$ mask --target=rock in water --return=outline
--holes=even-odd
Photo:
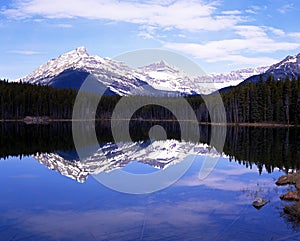
[[[288,175],[284,175],[278,178],[277,182],[276,180],[276,185],[282,185],[293,184],[293,175],[291,174],[286,174]]]
[[[276,185],[280,185],[295,184],[296,188],[299,189],[300,189],[300,172],[298,171],[295,173],[284,175],[278,178],[277,182],[276,180]]]
[[[294,191],[290,191],[292,190],[289,191],[285,194],[283,194],[279,197],[282,199],[288,201],[300,201],[300,192],[298,190]]]
[[[257,209],[259,209],[269,202],[269,201],[262,198],[257,198],[253,201],[252,205]]]

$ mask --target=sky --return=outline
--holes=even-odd
[[[279,61],[288,55],[294,55],[300,52],[300,0],[218,0],[214,1],[200,0],[167,0],[163,1],[153,0],[84,0],[1,0],[0,11],[0,78],[16,79],[26,75],[48,60],[81,46],[85,46],[90,54],[113,58],[125,52],[151,48],[167,50],[186,56],[196,63],[207,73],[217,73],[228,72],[235,69],[270,65]]]

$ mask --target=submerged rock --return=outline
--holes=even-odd
[[[260,209],[261,208],[270,201],[266,200],[262,199],[264,198],[256,198],[253,202],[252,204],[256,209]]]
[[[294,224],[297,224],[298,227],[300,223],[300,203],[298,202],[292,205],[288,205],[284,206],[284,213],[288,215],[290,221],[293,221]]]
[[[293,214],[293,216],[298,216],[296,217],[300,218],[300,203],[296,203],[292,205],[286,205],[284,208],[284,212],[288,214]]]

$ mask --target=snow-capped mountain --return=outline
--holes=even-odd
[[[173,66],[162,60],[140,68],[134,69],[121,62],[108,58],[102,58],[98,56],[91,56],[83,46],[50,60],[25,77],[20,81],[38,84],[49,85],[60,88],[72,87],[78,89],[89,74],[91,74],[97,79],[99,84],[106,94],[111,95],[143,95],[158,96],[208,94],[225,87],[238,85],[245,80],[256,82],[259,78],[260,73],[265,78],[270,75],[274,75],[275,79],[283,78],[287,75],[290,76],[297,76],[300,71],[300,54],[293,56],[288,56],[280,62],[269,67],[262,67],[241,69],[224,74],[210,74],[203,76],[191,76],[177,67]]]
[[[57,171],[63,175],[71,178],[79,182],[84,182],[90,174],[98,174],[102,172],[110,172],[120,168],[124,167],[133,160],[153,167],[157,169],[165,169],[183,160],[187,155],[209,155],[213,157],[218,157],[221,155],[213,148],[209,148],[208,144],[198,144],[174,140],[165,140],[163,141],[146,141],[122,143],[107,143],[90,156],[81,161],[75,156],[73,160],[64,158],[62,154],[56,153],[38,154],[34,156],[36,160],[50,169]]]
[[[90,59],[89,55],[84,47],[79,47],[77,49],[59,56],[58,58],[52,59],[48,61],[44,64],[39,67],[34,71],[21,80],[25,82],[28,82],[36,84],[51,84],[51,80],[59,74],[63,72],[65,70],[72,68],[76,68],[80,69],[83,67],[88,67],[88,65],[86,66],[82,60]],[[102,62],[102,59],[99,59],[100,62]],[[86,61],[87,64],[90,61]]]
[[[180,93],[188,94],[189,95],[207,93],[211,92],[211,90],[206,90],[202,84],[196,81],[197,80],[193,76],[189,76],[186,72],[174,66],[172,66],[162,59],[161,61],[153,63],[149,65],[142,67],[138,68],[146,77],[146,82],[150,85],[156,89],[166,91],[176,91]]]
[[[287,75],[292,76],[298,76],[298,75],[300,72],[300,52],[299,54],[292,56],[288,56],[284,59],[278,63],[271,66],[265,73],[267,74],[271,74],[275,76],[275,79],[282,78],[283,78]]]
[[[208,79],[212,79],[211,80],[217,88],[218,89],[219,89],[230,86],[235,86],[237,85],[246,79],[254,75],[259,75],[264,73],[269,69],[269,65],[268,67],[263,67],[249,68],[241,69],[229,72],[230,73],[220,74],[208,74]],[[200,79],[204,77],[199,77]]]
[[[225,86],[236,85],[248,77],[257,74],[264,72],[267,68],[245,69],[231,72],[227,74],[212,74],[205,76],[190,76],[182,70],[163,61],[158,62],[136,69],[131,68],[124,63],[108,58],[102,58],[98,56],[91,56],[83,46],[50,60],[25,77],[20,81],[38,84],[49,85],[60,88],[74,88],[79,89],[84,80],[90,74],[96,77],[103,89],[108,89],[105,93],[109,94],[124,95],[177,95],[208,94],[216,90]]]
[[[299,54],[292,56],[288,56],[281,61],[271,66],[265,71],[263,72],[261,76],[262,76],[263,80],[266,80],[268,76],[272,75],[273,76],[275,80],[279,80],[280,78],[284,78],[287,76],[292,77],[296,77],[299,75],[300,71],[300,52]],[[241,84],[248,82],[256,82],[260,79],[260,75],[254,75],[244,80]]]
[[[241,69],[224,74],[209,74],[201,76],[191,76],[182,70],[174,66],[169,65],[168,63],[162,60],[162,61],[151,64],[144,67],[138,68],[147,75],[146,81],[152,86],[157,89],[162,90],[174,91],[175,90],[181,93],[190,94],[208,94],[224,87],[237,85],[243,81],[251,76],[263,73],[270,67],[262,67]]]
[[[104,88],[108,88],[111,92],[120,95],[153,95],[158,94],[157,91],[150,86],[144,81],[145,77],[143,75],[121,62],[113,60],[109,58],[102,58],[98,56],[90,56],[84,47],[79,47],[79,48],[64,54],[55,59],[50,60],[38,68],[33,72],[21,80],[22,81],[36,84],[49,85],[56,87],[73,87],[72,82],[79,82],[75,79],[80,77],[78,88],[89,73],[96,77]]]

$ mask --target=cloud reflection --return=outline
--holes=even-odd
[[[80,239],[92,240],[94,236],[98,239],[120,240],[126,238],[132,240],[149,237],[160,240],[167,238],[172,238],[186,230],[186,237],[195,237],[198,235],[202,237],[204,232],[211,237],[224,227],[215,219],[214,215],[220,215],[220,218],[227,216],[234,219],[236,214],[238,214],[236,206],[229,203],[224,203],[212,199],[210,200],[195,201],[191,200],[172,203],[170,199],[167,203],[136,206],[129,208],[125,208],[106,210],[89,210],[85,211],[63,210],[55,210],[42,213],[31,213],[24,210],[17,212],[6,213],[7,218],[20,219],[20,220],[25,218],[26,222],[22,222],[18,229],[21,230],[17,237],[22,239],[22,232],[38,236],[40,233],[52,239],[59,240],[73,238]]]

